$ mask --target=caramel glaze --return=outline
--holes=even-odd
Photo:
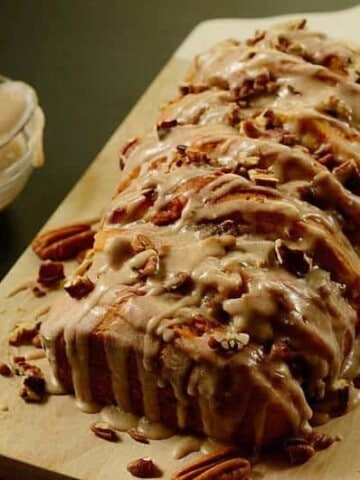
[[[93,264],[86,273],[95,284],[94,290],[80,301],[65,296],[54,308],[41,330],[50,363],[58,379],[74,390],[80,409],[97,411],[97,401],[116,403],[123,412],[144,414],[151,422],[163,422],[176,429],[198,431],[217,439],[261,446],[287,435],[308,433],[314,411],[338,415],[347,409],[341,402],[359,371],[358,323],[360,267],[358,234],[360,219],[359,181],[360,147],[360,86],[356,74],[359,51],[304,28],[303,21],[260,32],[247,42],[225,41],[195,59],[179,97],[162,110],[158,125],[141,140],[129,143],[123,150],[124,171],[96,238]],[[97,394],[91,377],[92,365],[104,362],[111,393],[106,399]],[[164,395],[170,391],[175,405],[171,418],[164,412]],[[141,408],[133,406],[134,370],[141,398]],[[93,339],[101,339],[104,359],[92,351]],[[129,369],[129,357],[135,366]]]

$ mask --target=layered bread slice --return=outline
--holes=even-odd
[[[360,87],[353,67],[359,51],[305,30],[303,21],[265,32],[246,43],[227,41],[196,58],[178,98],[163,108],[157,126],[143,138],[129,142],[121,152],[124,166],[116,193],[108,207],[92,253],[81,275],[70,280],[71,286],[43,324],[40,332],[55,375],[68,392],[74,392],[81,408],[96,409],[98,404],[115,404],[123,411],[146,416],[150,422],[160,422],[176,431],[192,431],[225,441],[257,446],[271,443],[287,436],[309,432],[314,415],[320,412],[323,418],[345,412],[359,367],[357,359],[360,268],[358,228],[360,223],[359,158]],[[81,290],[83,282],[92,282],[94,289]],[[290,45],[295,41],[303,46],[302,54]],[[76,285],[84,295],[75,295]],[[342,55],[347,58],[339,68]]]

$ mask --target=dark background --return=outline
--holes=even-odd
[[[0,215],[0,278],[5,274],[33,237],[71,188],[168,58],[196,24],[205,19],[220,17],[250,17],[274,15],[285,13],[334,10],[357,5],[357,0],[265,0],[96,0],[0,0],[0,74],[27,81],[37,89],[47,120],[45,140],[46,166],[34,173],[20,197]]]

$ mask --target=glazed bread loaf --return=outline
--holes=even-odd
[[[353,381],[359,373],[358,348],[360,189],[360,91],[358,65],[359,51],[340,42],[329,40],[325,35],[308,31],[302,21],[259,32],[247,42],[226,41],[195,58],[178,97],[161,111],[158,124],[143,138],[130,141],[122,150],[123,169],[118,187],[97,235],[93,252],[86,258],[82,276],[71,280],[73,288],[89,281],[95,287],[81,298],[69,288],[40,329],[46,351],[56,377],[68,392],[74,392],[81,408],[96,409],[96,404],[117,404],[123,411],[144,415],[152,422],[161,422],[173,429],[198,432],[220,440],[262,446],[290,435],[308,433],[319,412],[323,418],[345,412],[353,392]]]

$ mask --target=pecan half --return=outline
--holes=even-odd
[[[245,480],[250,472],[251,470],[251,465],[248,460],[239,456],[236,448],[232,447],[226,447],[201,457],[180,471],[174,474],[170,479],[175,480]]]
[[[73,298],[78,300],[86,296],[94,289],[95,285],[87,276],[84,277],[76,276],[69,279],[65,282],[64,287],[65,291]]]
[[[127,465],[127,469],[129,473],[136,477],[141,478],[157,478],[162,476],[162,472],[160,470],[154,463],[150,458],[141,458],[131,462]]]
[[[78,253],[82,250],[93,247],[94,236],[94,232],[88,224],[83,224],[79,223],[48,231],[36,237],[32,243],[32,247],[35,253],[43,260],[49,260],[60,261],[75,258]]]
[[[147,444],[149,444],[149,441],[147,437],[146,437],[136,429],[134,428],[131,429],[127,431],[129,432],[127,432],[131,438],[140,443]]]
[[[60,262],[55,262],[48,260],[41,264],[39,268],[38,277],[37,281],[41,284],[47,287],[55,286],[57,284],[63,279],[65,278],[63,264]]]
[[[291,438],[285,441],[284,448],[284,452],[288,458],[291,464],[296,465],[301,464],[306,462],[314,455],[315,451],[314,447],[304,438]]]
[[[90,427],[92,432],[98,437],[111,442],[116,442],[120,439],[119,438],[115,430],[112,429],[107,423],[103,422],[95,422]]]

